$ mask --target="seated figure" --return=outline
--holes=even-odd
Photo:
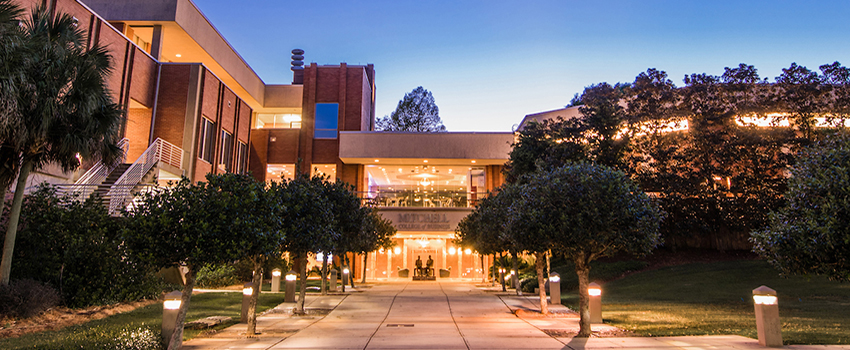
[[[417,261],[416,259],[415,263],[416,268],[414,276],[421,276],[423,272],[422,261],[420,256],[417,256]]]
[[[427,265],[426,276],[433,276],[433,268],[434,262],[430,255],[428,256]]]

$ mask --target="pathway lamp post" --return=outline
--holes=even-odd
[[[163,304],[163,316],[161,333],[164,342],[167,347],[170,342],[175,329],[177,316],[180,307],[182,303],[182,293],[179,291],[173,291],[165,295],[165,300]]]
[[[297,276],[295,271],[291,270],[285,275],[285,298],[284,302],[288,302],[295,303],[295,287]]]
[[[602,291],[600,285],[594,282],[589,284],[588,289],[589,300],[590,322],[592,324],[596,324],[603,323],[601,312],[601,297]]]
[[[760,345],[768,347],[782,347],[783,345],[778,308],[778,301],[776,291],[763,285],[753,290],[753,295],[757,327],[758,341]]]
[[[243,296],[242,300],[241,317],[241,322],[246,324],[248,317],[248,310],[251,297],[253,293],[253,286],[251,282],[244,284],[242,292]]]
[[[549,277],[549,284],[550,304],[556,305],[560,305],[561,300],[560,295],[560,277],[558,273],[554,272],[550,272]]]
[[[349,277],[350,272],[349,268],[347,266],[343,266],[342,271],[342,292],[345,292],[345,288],[349,281],[350,275]]]
[[[280,292],[280,286],[281,270],[278,268],[276,268],[272,270],[272,274],[271,291],[275,293]]]

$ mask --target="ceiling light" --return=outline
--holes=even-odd
[[[428,163],[428,160],[423,160],[424,163]]]
[[[174,55],[179,58],[182,57],[182,56],[183,55],[179,54]]]

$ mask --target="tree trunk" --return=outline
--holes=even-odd
[[[299,298],[296,304],[297,307],[295,313],[301,315],[305,315],[304,305],[306,294],[307,270],[307,253],[305,252],[298,258],[300,263],[299,267],[300,283]]]
[[[321,281],[321,295],[324,296],[328,294],[328,280],[327,282],[328,275],[328,254],[323,252],[322,263],[322,267],[321,274],[322,272]]]
[[[535,264],[537,275],[538,286],[539,290],[540,304],[540,309],[542,314],[546,315],[549,313],[548,309],[548,305],[545,287],[544,268],[544,260],[547,254],[544,252],[535,252],[535,257],[536,259]]]
[[[347,254],[343,253],[340,258],[340,268],[339,275],[342,283],[341,284],[341,290],[344,294],[346,286],[344,275],[344,269],[346,268],[347,264]]]
[[[516,294],[521,296],[522,294],[521,286],[519,285],[518,270],[518,253],[512,251],[510,252],[512,260],[512,272],[511,277],[512,285],[514,286]]]
[[[20,215],[22,207],[22,202],[27,179],[33,167],[32,161],[25,161],[22,166],[18,178],[7,229],[3,248],[2,261],[0,261],[0,285],[9,285],[12,260]]]
[[[506,292],[506,285],[505,281],[504,274],[500,271],[498,275],[499,276],[499,280],[501,284],[502,290],[502,292]],[[502,266],[502,260],[503,256],[501,252],[499,254],[499,268],[504,270],[504,266]]]
[[[255,259],[253,269],[254,273],[252,283],[253,291],[248,305],[247,326],[246,336],[250,338],[255,337],[256,333],[256,309],[259,295],[261,291],[263,278],[262,279],[263,272],[262,268],[264,259],[260,257]]]
[[[582,258],[575,258],[574,261],[579,284],[579,303],[580,325],[580,329],[577,336],[582,337],[590,337],[591,335],[590,317],[588,288],[589,282],[589,273],[590,269],[589,264],[585,263]]]
[[[363,252],[363,260],[362,275],[361,284],[366,283],[367,265],[368,252]]]
[[[182,291],[180,308],[179,308],[175,324],[175,328],[168,346],[168,350],[177,350],[182,346],[183,330],[196,277],[196,273],[193,266],[188,266],[189,270],[185,276],[186,282]]]
[[[356,268],[356,262],[355,253],[351,251],[351,257],[349,260],[349,281],[351,288],[355,287],[354,283],[354,279]]]
[[[493,259],[492,264],[492,268],[493,268],[492,272],[492,276],[493,284],[490,285],[494,285],[498,279],[498,273],[496,263],[496,253],[492,254]]]
[[[479,254],[481,270],[481,279],[482,277],[481,284],[486,283],[486,277],[487,275],[484,264],[484,256],[483,254]]]

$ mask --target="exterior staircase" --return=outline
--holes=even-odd
[[[75,195],[79,200],[93,196],[99,196],[111,215],[115,216],[120,215],[121,211],[133,202],[136,196],[142,188],[154,186],[156,171],[161,163],[173,169],[182,170],[183,150],[170,143],[161,139],[156,139],[140,157],[132,164],[125,163],[127,146],[127,138],[118,143],[125,150],[120,162],[110,165],[99,163],[94,166],[79,179],[75,184],[59,185],[59,192]]]

